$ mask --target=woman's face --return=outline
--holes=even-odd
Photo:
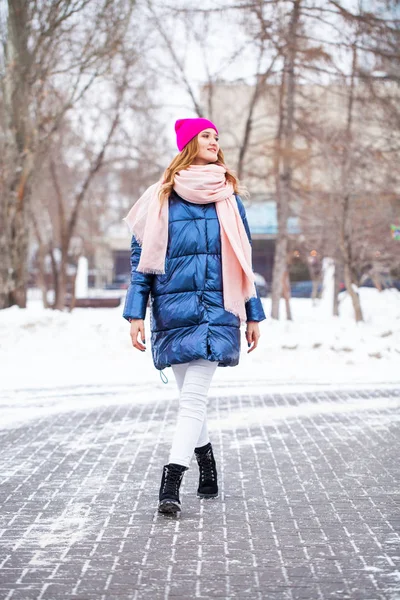
[[[219,148],[219,136],[213,128],[209,128],[200,132],[197,137],[198,140],[199,150],[197,155],[192,164],[200,165],[204,165],[218,161],[217,159]]]

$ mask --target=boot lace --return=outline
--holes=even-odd
[[[175,496],[178,495],[179,487],[180,482],[183,476],[183,472],[179,468],[172,466],[165,466],[165,478],[162,490],[162,493],[167,493],[171,494]]]
[[[210,449],[204,454],[198,455],[198,462],[200,469],[200,474],[202,482],[207,481],[215,481],[215,471],[212,459],[212,450]]]

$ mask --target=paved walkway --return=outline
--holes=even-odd
[[[209,411],[219,469],[221,494],[216,501],[201,501],[196,498],[197,466],[193,464],[183,483],[183,510],[179,518],[157,515],[156,504],[161,467],[166,457],[176,412],[176,400],[131,405],[112,396],[107,406],[82,406],[69,412],[54,413],[0,433],[1,516],[0,533],[0,600],[127,600],[208,599],[272,600],[321,599],[390,600],[400,599],[400,390],[359,391],[225,396],[212,396]]]

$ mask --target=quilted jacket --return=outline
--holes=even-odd
[[[151,312],[151,347],[155,367],[160,370],[173,364],[185,363],[201,358],[219,362],[219,366],[234,366],[238,364],[240,351],[240,319],[223,308],[223,298],[220,229],[215,204],[195,204],[185,201],[173,191],[169,198],[169,232],[164,275],[144,274],[136,271],[142,249],[133,235],[131,245],[131,283],[127,292],[123,314],[125,318],[144,319],[149,296]],[[262,321],[266,317],[257,291],[257,298],[250,299],[246,304],[247,321]],[[240,197],[236,195],[237,204],[248,236],[251,241],[245,210]]]

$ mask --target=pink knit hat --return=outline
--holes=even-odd
[[[213,128],[218,135],[218,131],[216,127],[210,120],[203,118],[189,118],[187,119],[180,119],[176,121],[175,126],[175,130],[177,138],[177,144],[179,151],[182,151],[188,142],[205,129],[209,128]]]

